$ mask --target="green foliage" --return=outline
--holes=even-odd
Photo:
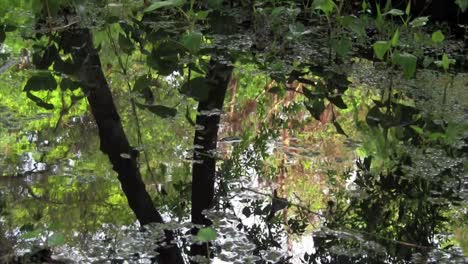
[[[456,0],[455,2],[460,8],[463,14],[467,9],[468,7],[468,0]]]
[[[336,6],[336,5],[333,0],[314,0],[314,1],[312,4],[312,8],[316,10],[320,10],[324,12],[327,16],[330,15]]]
[[[173,108],[161,105],[148,105],[137,103],[136,104],[137,106],[143,109],[145,109],[157,115],[162,118],[171,118],[177,115],[177,110]]]
[[[164,7],[175,7],[183,5],[186,1],[184,0],[168,0],[164,1],[156,1],[146,8],[144,12],[151,12]]]
[[[445,37],[443,33],[439,30],[435,31],[432,35],[432,41],[437,44],[438,44],[444,41]]]
[[[400,65],[403,70],[403,74],[405,78],[409,79],[413,77],[416,70],[417,62],[417,57],[411,54],[407,53],[399,53],[399,52],[394,55],[393,59],[395,64]]]
[[[216,231],[216,230],[211,227],[207,227],[199,230],[196,236],[197,240],[203,242],[208,242],[212,241],[216,239],[218,235]]]

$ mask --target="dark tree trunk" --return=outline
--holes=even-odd
[[[116,171],[123,190],[128,200],[129,205],[142,225],[154,222],[159,223],[163,222],[160,213],[156,210],[141,178],[137,162],[138,151],[134,150],[130,145],[121,124],[120,117],[114,104],[112,95],[102,70],[99,56],[92,43],[92,36],[89,29],[74,29],[76,30],[66,31],[61,35],[61,48],[67,53],[71,53],[75,64],[78,68],[76,73],[82,85],[83,90],[87,93],[87,98],[98,127],[100,140],[100,150],[108,156],[114,170]]]
[[[212,61],[210,64],[211,68],[206,77],[213,85],[206,100],[200,101],[198,107],[198,112],[196,120],[196,127],[201,128],[196,130],[194,140],[194,160],[192,172],[192,209],[191,213],[192,219],[192,223],[206,226],[211,225],[211,221],[202,214],[203,210],[211,208],[213,205],[216,164],[215,153],[217,145],[217,136],[220,119],[220,114],[222,109],[227,87],[229,83],[233,67]],[[190,256],[200,255],[207,256],[209,252],[207,245],[194,244],[191,245]],[[196,234],[198,229],[193,227],[192,234]]]
[[[92,42],[92,36],[90,30],[81,28],[66,31],[61,34],[60,47],[66,53],[71,53],[77,71],[75,73],[81,83],[83,91],[87,94],[87,98],[98,127],[100,140],[100,150],[108,156],[113,168],[117,173],[122,188],[127,198],[130,207],[133,211],[142,226],[151,223],[164,223],[161,214],[156,210],[141,178],[137,161],[138,151],[132,148],[129,143],[121,123],[120,117],[116,109],[110,89],[102,70],[99,56]],[[157,248],[158,254],[157,259],[159,263],[184,263],[180,250],[177,246],[172,243],[173,235],[173,231],[166,231],[166,240],[167,246]]]
[[[192,209],[191,214],[193,224],[208,225],[212,223],[202,215],[202,211],[211,207],[213,202],[215,173],[215,154],[217,143],[217,136],[220,119],[220,112],[222,109],[227,87],[229,83],[233,67],[216,62],[210,62],[211,68],[206,78],[214,83],[207,99],[199,102],[196,122],[196,126],[203,129],[197,129],[195,133],[194,144],[194,159],[192,174]]]

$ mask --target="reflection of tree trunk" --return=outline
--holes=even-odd
[[[163,220],[159,212],[156,210],[141,178],[137,162],[138,151],[135,150],[130,146],[122,126],[119,115],[114,104],[111,92],[102,70],[99,56],[93,45],[91,32],[87,29],[75,29],[61,33],[60,47],[67,53],[71,53],[75,64],[79,67],[76,73],[84,91],[87,94],[87,98],[98,127],[100,140],[100,150],[107,155],[117,174],[123,190],[127,198],[129,205],[135,214],[141,225],[145,225],[151,223],[162,223]],[[176,246],[163,249],[159,249],[161,257],[165,262],[160,263],[180,263],[181,258],[180,252]],[[170,231],[166,232],[167,240],[171,240],[173,235]]]
[[[220,118],[220,114],[214,114],[214,109],[222,110],[225,95],[233,67],[217,63],[211,62],[212,67],[206,78],[215,82],[216,86],[211,90],[208,98],[204,101],[200,101],[198,107],[198,114],[196,120],[196,127],[200,127],[195,132],[194,146],[196,146],[194,154],[194,160],[192,176],[192,222],[196,224],[200,224],[207,225],[211,222],[202,215],[202,211],[211,207],[214,193],[215,163],[215,153],[217,142],[217,135]]]
[[[233,67],[212,61],[210,71],[207,75],[206,78],[214,82],[215,84],[207,99],[199,102],[196,123],[197,129],[195,133],[194,144],[194,160],[192,174],[192,209],[191,214],[193,224],[210,225],[211,221],[202,215],[202,211],[209,208],[213,205],[215,173],[215,154],[217,143],[217,136],[220,119],[220,113],[215,114],[216,109],[222,110],[223,104]],[[207,247],[204,245],[197,245],[193,244],[191,247],[191,255],[207,255]],[[198,231],[194,228],[193,232]]]

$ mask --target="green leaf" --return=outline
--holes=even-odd
[[[161,105],[151,105],[143,104],[136,102],[134,103],[140,108],[148,110],[153,113],[157,115],[162,118],[168,118],[176,116],[177,112],[177,110],[176,109]]]
[[[181,65],[179,65],[179,58],[181,53],[185,53],[185,48],[180,43],[169,41],[167,41],[162,43],[157,47],[153,49],[151,53],[147,58],[147,62],[149,66],[157,70],[159,74],[164,75],[169,75],[176,71],[181,71]]]
[[[118,38],[119,45],[122,51],[130,55],[135,48],[133,42],[124,35],[121,32],[119,35],[119,40]]]
[[[24,233],[20,236],[23,239],[39,239],[42,234],[43,230],[44,229],[40,228],[38,229]]]
[[[154,97],[150,87],[152,84],[153,80],[151,76],[151,75],[146,74],[146,75],[139,76],[136,80],[132,90],[132,92],[137,94],[145,99],[145,103],[148,104],[152,104],[154,100]]]
[[[163,7],[180,6],[184,4],[185,2],[185,0],[169,0],[165,1],[157,1],[152,4],[143,11],[146,12],[150,12],[159,9]]]
[[[437,61],[435,62],[438,66],[443,68],[446,72],[449,69],[450,65],[455,63],[456,61],[453,59],[451,59],[447,56],[448,55],[444,53],[441,61]]]
[[[336,106],[341,109],[347,109],[347,105],[344,102],[341,96],[330,96],[326,98]]]
[[[405,12],[405,13],[408,17],[410,15],[411,7],[411,1],[408,1]]]
[[[49,247],[50,246],[52,247],[55,246],[60,246],[65,244],[65,236],[61,233],[55,233],[49,237],[48,238],[47,242]]]
[[[399,29],[397,29],[394,34],[391,40],[391,43],[392,47],[396,47],[398,44],[399,39],[400,35]]]
[[[61,82],[60,83],[60,87],[62,91],[68,90],[73,91],[79,88],[81,84],[79,82],[71,80],[72,79],[67,78],[63,78]]]
[[[33,101],[40,107],[45,109],[50,110],[54,109],[54,105],[45,102],[40,98],[34,95],[29,91],[28,90],[26,94],[29,99]]]
[[[202,77],[197,77],[195,78],[190,80],[183,84],[180,90],[181,93],[192,98],[193,98],[198,101],[203,101],[207,100],[210,92],[213,87],[213,83],[207,79]]]
[[[417,61],[417,57],[411,54],[407,53],[396,53],[394,57],[394,63],[402,67],[404,75],[404,77],[408,79],[412,78],[416,70]]]
[[[197,240],[201,241],[202,242],[207,242],[215,240],[217,237],[217,231],[210,227],[206,227],[199,230],[196,236]]]
[[[349,136],[345,133],[345,132],[341,126],[338,122],[334,121],[333,124],[335,127],[338,133],[347,137]]]
[[[348,38],[341,38],[332,44],[333,49],[336,51],[339,56],[344,57],[346,56],[351,49],[352,47],[352,41]]]
[[[328,15],[332,12],[335,7],[335,3],[331,0],[314,0],[312,7],[313,10],[319,10],[323,11],[326,15]]]
[[[445,37],[443,33],[442,34],[441,30],[439,30],[435,32],[432,35],[432,41],[435,43],[440,43],[444,41]]]
[[[184,35],[181,40],[181,43],[190,53],[195,54],[200,50],[200,47],[203,41],[203,36],[201,32],[195,31],[194,32],[190,32]]]
[[[23,91],[42,91],[47,90],[51,91],[55,89],[57,87],[57,83],[55,79],[50,72],[42,72],[38,74],[31,77],[27,82],[23,89]]]
[[[468,6],[468,0],[457,0],[454,2],[458,5],[462,12],[463,13],[467,10]]]
[[[378,41],[373,44],[373,49],[375,54],[379,59],[383,60],[385,55],[389,49],[391,44],[387,41]]]
[[[414,28],[425,26],[429,20],[430,19],[426,16],[422,16],[424,17],[418,17],[413,20],[409,23],[410,26]]]
[[[306,103],[304,102],[307,109],[312,115],[316,120],[320,120],[320,116],[323,112],[325,109],[324,101],[319,99],[318,100],[314,100],[311,105],[308,103]]]
[[[401,10],[397,9],[392,9],[382,15],[386,16],[385,15],[399,16],[403,16],[404,14],[405,13]]]

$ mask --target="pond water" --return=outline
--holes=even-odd
[[[214,7],[182,5],[173,10],[160,6],[145,13],[138,1],[104,1],[103,5],[85,1],[72,12],[56,1],[43,1],[56,7],[54,20],[41,21],[35,6],[14,4],[2,9],[0,55],[0,135],[0,263],[468,263],[468,243],[467,209],[468,193],[468,74],[466,70],[466,40],[455,37],[428,45],[435,54],[442,50],[458,60],[450,64],[441,57],[432,58],[421,50],[429,39],[416,43],[412,36],[425,37],[425,30],[401,28],[400,46],[387,44],[402,60],[372,61],[359,49],[371,40],[355,39],[352,49],[346,50],[341,34],[360,34],[359,23],[368,23],[371,18],[353,17],[346,26],[328,20],[320,12],[309,18],[294,0],[287,5],[271,7],[269,0],[255,5],[255,19],[248,29],[245,24],[251,11],[239,4]],[[409,76],[410,52],[424,57],[423,65]],[[142,209],[144,198],[148,195],[152,210],[163,217],[161,222]],[[90,30],[96,49],[85,40],[89,33],[72,28],[77,23]],[[27,26],[21,29],[13,19],[17,15]],[[167,261],[166,254],[174,254],[180,259]],[[328,55],[332,48],[337,58],[331,62]],[[264,44],[272,39],[282,45]],[[182,22],[182,10],[189,22]],[[441,67],[446,61],[451,71]],[[87,64],[96,58],[101,63]],[[292,23],[285,29],[280,23]],[[174,1],[164,1],[171,8]],[[140,176],[144,185],[138,185]]]

